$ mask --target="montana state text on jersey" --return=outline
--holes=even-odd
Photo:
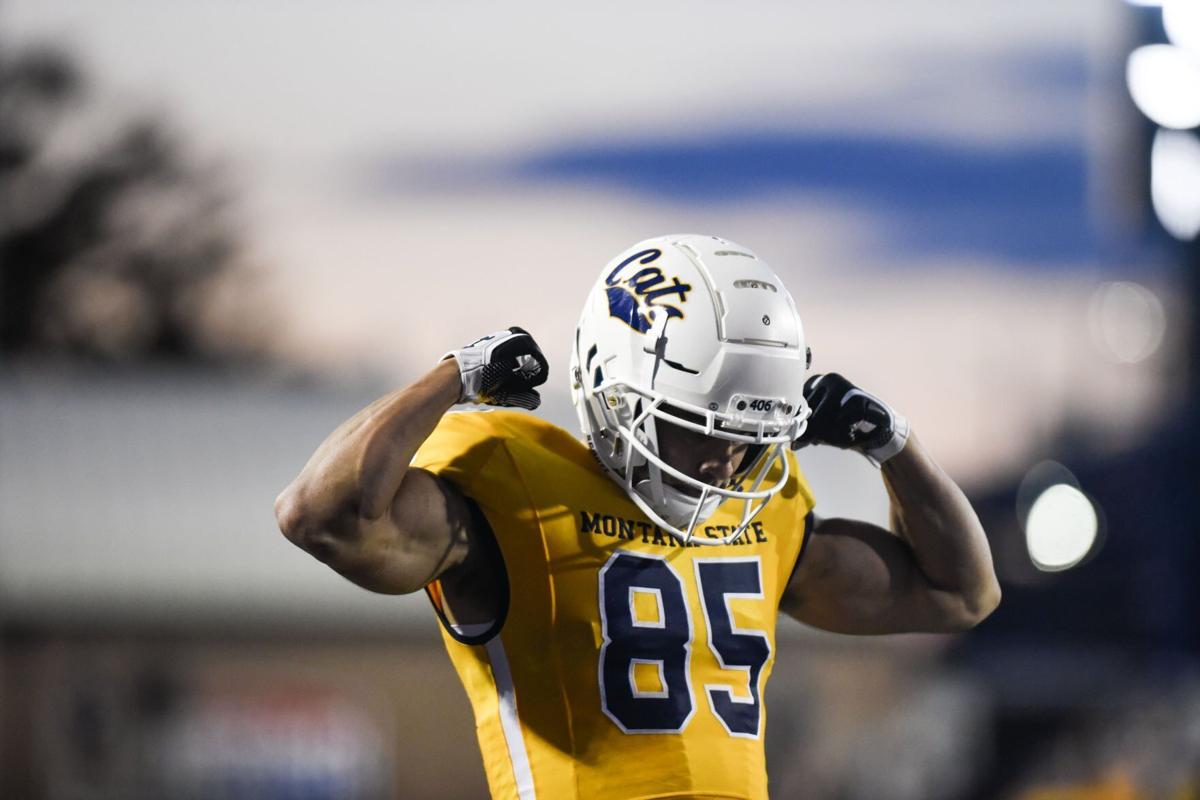
[[[762,737],[766,719],[764,690],[774,662],[776,622],[780,598],[807,540],[813,505],[812,493],[794,462],[786,485],[741,537],[726,546],[687,546],[650,523],[597,462],[587,446],[559,428],[517,411],[447,413],[412,462],[457,485],[478,506],[494,535],[508,584],[507,612],[490,624],[457,626],[451,618],[439,582],[428,588],[442,621],[444,642],[473,706],[488,781],[493,796],[621,798],[711,797],[760,798],[768,794]],[[740,514],[721,508],[696,534],[713,538],[736,530]]]
[[[590,533],[631,540],[640,537],[642,543],[673,547],[677,546],[700,547],[700,542],[678,543],[658,526],[646,521],[622,518],[596,512],[580,511],[580,530],[584,533]],[[728,544],[733,546],[749,544],[753,542],[764,543],[768,542],[762,523],[754,521],[741,535]],[[737,527],[724,525],[705,525],[700,530],[708,539],[719,539],[729,535]]]

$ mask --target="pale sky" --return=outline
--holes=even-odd
[[[947,229],[931,229],[929,245],[903,242],[903,178],[850,195],[804,184],[803,177],[723,199],[715,177],[702,197],[660,196],[626,174],[643,149],[733,131],[765,136],[865,137],[862,148],[913,141],[927,148],[966,148],[965,164],[1064,149],[1092,162],[1110,146],[1094,133],[1107,102],[1094,77],[1121,60],[1120,2],[1019,0],[807,3],[610,3],[587,10],[568,4],[234,2],[10,0],[0,6],[0,29],[9,41],[58,40],[78,54],[95,79],[94,119],[150,107],[167,115],[201,155],[222,159],[236,179],[251,252],[281,319],[280,351],[291,360],[335,374],[371,373],[406,380],[447,349],[494,328],[522,323],[542,341],[558,373],[547,399],[547,416],[573,428],[565,387],[566,350],[584,294],[606,259],[637,239],[668,232],[715,233],[749,246],[776,267],[797,299],[820,369],[841,371],[902,408],[952,473],[969,483],[1021,472],[1066,417],[1079,416],[1132,436],[1159,406],[1163,354],[1136,365],[1111,365],[1092,344],[1085,320],[1095,284],[1128,267],[1090,255],[1015,253],[992,244],[938,247]],[[634,154],[585,174],[543,165],[602,161],[625,146]],[[953,201],[922,216],[955,219]],[[995,172],[983,172],[978,194],[984,197]],[[893,198],[881,209],[870,198],[883,192]]]

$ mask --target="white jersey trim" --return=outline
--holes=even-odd
[[[455,632],[462,636],[470,638],[484,635],[492,629],[496,624],[494,620],[489,622],[479,623],[468,623],[464,624],[448,623],[453,630]]]
[[[499,635],[486,642],[485,648],[490,660],[499,703],[499,716],[513,770],[517,793],[520,800],[536,800],[536,795],[532,772],[517,710],[515,691],[507,658]]]

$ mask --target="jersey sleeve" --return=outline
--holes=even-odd
[[[508,578],[496,533],[497,529],[503,530],[504,508],[519,499],[511,458],[505,445],[506,428],[493,414],[486,412],[453,412],[445,415],[414,456],[412,466],[426,470],[455,485],[469,501],[470,510],[481,536],[479,540],[491,553],[489,558],[499,565],[504,584],[496,601],[496,615],[492,620],[459,625],[452,611],[456,595],[455,583],[436,580],[426,586],[426,592],[447,636],[463,645],[484,644],[498,634],[506,619],[510,597]]]
[[[503,426],[497,423],[490,412],[452,412],[445,415],[414,456],[412,466],[424,469],[456,485],[464,495],[485,507],[502,504],[505,498],[511,499],[513,488],[512,469],[506,464],[508,456],[504,446]]]

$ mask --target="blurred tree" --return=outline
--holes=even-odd
[[[161,122],[147,119],[125,121],[114,134],[86,146],[78,155],[66,155],[54,146],[58,134],[85,115],[87,94],[84,78],[68,55],[42,48],[14,55],[0,50],[0,356],[67,355],[109,361],[159,360],[236,361],[256,358],[264,352],[254,334],[253,315],[241,315],[241,330],[234,336],[214,318],[215,299],[245,296],[228,286],[250,278],[239,252],[237,232],[228,213],[228,199],[215,169],[189,162],[180,144]]]

